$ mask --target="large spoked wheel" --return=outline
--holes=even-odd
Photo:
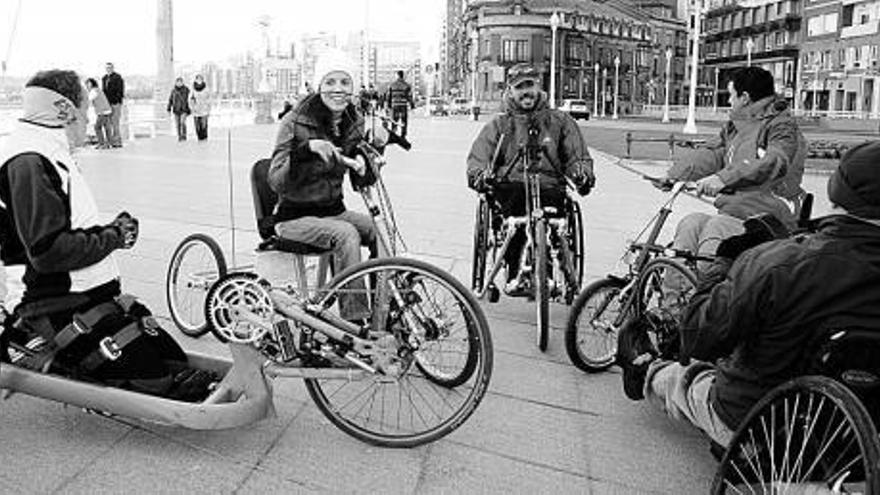
[[[572,272],[576,281],[575,286],[577,290],[583,282],[584,261],[585,257],[584,233],[582,212],[580,206],[573,198],[570,202],[570,208],[568,214],[569,218],[567,222],[568,230],[568,237],[572,253],[573,263]]]
[[[220,246],[208,235],[197,233],[187,237],[176,247],[169,264],[166,279],[166,298],[171,318],[183,334],[193,337],[198,337],[210,331],[205,318],[205,304],[208,291],[214,282],[227,274],[227,266]]]
[[[547,349],[549,338],[549,298],[547,278],[548,274],[548,242],[546,230],[546,222],[540,220],[534,223],[534,257],[533,282],[537,311],[537,345],[542,352]]]
[[[480,195],[479,201],[476,210],[476,215],[474,229],[473,249],[472,258],[472,275],[471,284],[472,290],[477,291],[481,290],[484,285],[490,230],[491,229],[489,204],[484,195]]]
[[[640,273],[637,285],[639,299],[636,305],[636,314],[650,323],[653,328],[658,350],[663,357],[669,359],[677,359],[679,341],[678,330],[683,311],[696,290],[696,274],[681,262],[671,258],[659,257],[649,261]]]
[[[365,442],[386,447],[412,447],[436,440],[455,430],[471,415],[486,393],[493,365],[492,343],[486,318],[473,295],[452,276],[433,266],[416,260],[400,258],[384,258],[361,263],[342,272],[331,281],[319,305],[345,319],[363,318],[371,322],[368,338],[374,341],[374,352],[359,352],[357,358],[378,371],[353,380],[341,380],[314,378],[304,380],[310,395],[323,414],[340,429]]]
[[[716,474],[712,490],[714,494],[739,493],[853,493],[880,494],[880,479],[878,475],[878,458],[880,451],[876,430],[867,411],[854,394],[841,384],[827,377],[808,376],[795,379],[774,389],[756,404],[735,434]]]
[[[617,331],[619,327],[615,325],[625,301],[622,292],[627,283],[624,279],[616,277],[606,277],[590,284],[575,299],[566,325],[565,342],[567,354],[574,365],[580,369],[590,373],[604,371],[614,364],[617,347]]]

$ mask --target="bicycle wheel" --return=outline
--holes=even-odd
[[[677,359],[679,341],[678,330],[683,311],[696,289],[696,274],[681,262],[673,258],[658,257],[649,261],[640,272],[637,284],[638,303],[636,305],[637,318],[646,318],[651,322],[656,339],[655,343],[661,356],[667,359]]]
[[[712,493],[857,493],[880,494],[880,481],[877,464],[880,453],[876,429],[864,407],[853,393],[836,381],[823,376],[804,376],[788,382],[772,390],[753,407],[734,436],[722,459],[713,483]]]
[[[488,202],[483,195],[481,195],[476,210],[476,214],[474,230],[472,261],[472,270],[471,289],[478,292],[484,284],[488,246],[488,239],[490,228],[490,214]]]
[[[573,198],[570,201],[571,208],[568,213],[569,219],[567,223],[568,229],[568,237],[571,247],[573,262],[573,273],[576,279],[576,287],[579,288],[583,282],[583,276],[585,252],[583,223],[582,212],[579,204]]]
[[[590,284],[578,295],[569,314],[565,334],[566,351],[572,363],[580,369],[590,373],[604,371],[614,364],[617,347],[617,327],[614,323],[622,310],[624,298],[621,292],[627,283],[624,279],[616,277],[606,277]]]
[[[533,285],[537,310],[537,344],[540,351],[546,351],[549,338],[549,297],[547,279],[548,275],[547,266],[548,262],[546,226],[546,221],[539,220],[534,223],[534,235],[533,240],[535,244],[533,252],[534,256],[533,265]]]
[[[493,360],[491,337],[485,316],[473,295],[451,275],[424,262],[401,258],[382,258],[353,266],[334,277],[318,305],[346,319],[353,308],[368,308],[368,314],[362,315],[371,323],[367,338],[373,341],[373,350],[358,352],[356,359],[377,371],[356,380],[306,379],[305,383],[311,397],[324,415],[341,430],[365,442],[386,447],[413,447],[439,439],[458,428],[474,411],[486,392],[491,375]]]
[[[191,337],[198,337],[208,332],[209,327],[205,318],[205,305],[207,293],[212,284],[227,273],[227,266],[220,246],[209,235],[198,233],[187,236],[176,248],[169,263],[166,279],[166,298],[171,318],[182,333]]]

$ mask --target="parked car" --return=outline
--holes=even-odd
[[[590,114],[586,101],[578,99],[564,99],[561,106],[560,105],[559,110],[564,111],[570,114],[572,118],[589,120]]]
[[[442,98],[430,98],[428,101],[430,115],[434,115],[449,116],[449,103]]]
[[[454,98],[451,107],[451,113],[454,115],[458,114],[467,115],[471,113],[471,104],[468,98]]]

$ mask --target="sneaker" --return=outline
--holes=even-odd
[[[503,290],[506,295],[513,297],[524,297],[532,295],[528,282],[524,279],[518,277],[512,280],[508,281]]]
[[[651,341],[648,333],[649,327],[648,323],[640,319],[627,322],[619,331],[618,336],[616,362],[622,369],[623,381],[625,395],[632,400],[644,400],[644,387],[649,364],[657,357],[658,353]]]

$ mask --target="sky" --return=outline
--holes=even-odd
[[[174,0],[174,56],[177,63],[199,63],[211,60],[223,61],[226,57],[260,46],[261,38],[257,20],[264,16],[270,16],[272,33],[296,42],[302,34],[323,31],[349,32],[368,28],[373,40],[404,40],[421,42],[423,59],[436,62],[445,0]],[[155,41],[157,0],[0,0],[0,61],[7,60],[7,75],[27,76],[41,69],[54,67],[101,75],[105,61],[113,61],[119,73],[153,75],[156,69]],[[19,15],[14,15],[20,2]]]

